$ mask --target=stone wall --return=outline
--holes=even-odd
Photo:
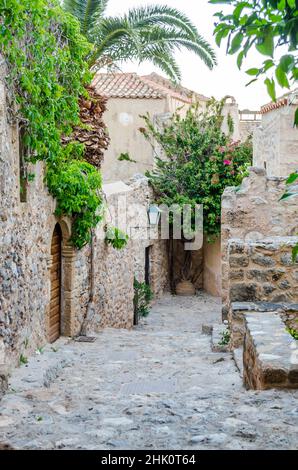
[[[229,287],[230,277],[229,245],[232,239],[249,242],[250,241],[259,241],[267,237],[274,237],[293,236],[298,233],[298,207],[297,200],[294,198],[284,201],[280,201],[280,198],[283,194],[285,190],[285,178],[271,178],[266,176],[265,170],[257,168],[251,168],[249,177],[245,178],[240,188],[227,188],[223,194],[222,203],[222,236],[221,240],[222,248],[222,281],[223,315],[226,319],[230,303],[230,291]],[[238,276],[242,276],[240,265]],[[242,271],[246,270],[246,266],[242,266]],[[242,261],[247,264],[247,259]],[[237,282],[242,282],[240,277]]]
[[[243,143],[244,142],[250,137],[252,137],[259,127],[261,123],[261,121],[255,120],[240,120],[240,125],[239,123],[240,131],[240,139]]]
[[[277,303],[282,302],[298,303],[298,291],[297,287],[298,279],[298,262],[294,263],[292,260],[292,249],[298,241],[298,237],[272,237],[274,238],[264,239],[258,242],[250,241],[245,242],[232,240],[229,243],[229,296],[231,302],[240,301],[268,301]]]
[[[253,162],[254,166],[262,167],[266,167],[269,176],[287,176],[298,168],[298,128],[293,126],[295,112],[298,106],[297,97],[293,104],[284,105],[275,109],[273,108],[263,113],[261,126],[258,127],[254,133],[254,153]]]
[[[269,311],[280,309],[285,305],[298,306],[298,262],[292,262],[292,248],[298,241],[298,237],[274,237],[257,242],[230,240],[228,247],[229,273],[228,294],[230,303],[228,316],[231,332],[232,347],[237,347],[242,344],[244,336],[244,314],[252,308],[256,309],[256,302],[259,309]],[[287,307],[288,312],[291,307]]]
[[[78,334],[90,304],[91,272],[91,247],[87,246],[79,251],[73,248],[69,241],[71,234],[71,222],[67,219],[58,219],[54,216],[55,202],[44,185],[44,165],[40,162],[30,168],[30,172],[35,174],[34,180],[27,188],[27,201],[22,203],[20,198],[19,152],[18,133],[16,127],[10,123],[6,105],[6,92],[4,84],[0,80],[0,364],[17,365],[21,355],[28,356],[47,343],[49,338],[49,319],[51,286],[50,273],[52,262],[51,249],[52,237],[55,226],[59,222],[62,231],[61,334],[65,336],[73,336]],[[94,268],[93,272],[94,288],[92,328],[98,329],[107,326],[130,328],[133,324],[133,279],[135,272],[140,279],[144,280],[144,251],[146,245],[151,244],[152,285],[155,295],[160,295],[167,283],[167,255],[164,242],[156,239],[140,238],[136,239],[132,236],[133,228],[139,225],[137,217],[141,211],[143,219],[142,225],[147,228],[147,210],[151,195],[146,179],[117,189],[105,188],[108,208],[106,221],[114,220],[110,214],[115,213],[119,198],[123,192],[128,199],[127,233],[132,237],[124,251],[117,251],[104,242],[103,224],[96,230],[93,247]]]
[[[258,389],[283,388],[298,389],[298,343],[286,332],[284,324],[277,313],[251,312],[246,316],[246,330],[244,346],[244,382],[247,388]]]

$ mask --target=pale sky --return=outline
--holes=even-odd
[[[237,55],[230,56],[226,56],[225,51],[225,43],[223,42],[221,48],[218,48],[214,41],[213,33],[214,13],[222,8],[222,5],[210,5],[207,0],[110,0],[108,6],[107,15],[113,15],[123,13],[132,7],[150,4],[157,4],[168,5],[176,8],[182,11],[190,17],[192,21],[197,27],[201,35],[205,37],[213,46],[217,55],[218,61],[218,66],[211,72],[200,59],[195,55],[187,51],[177,53],[176,59],[182,71],[182,84],[191,89],[207,96],[214,96],[217,98],[221,98],[226,95],[233,95],[236,99],[241,109],[246,109],[257,110],[264,104],[270,101],[263,80],[254,83],[247,87],[245,86],[251,78],[244,71],[250,68],[258,66],[266,57],[262,56],[255,51],[252,50],[249,57],[243,64],[243,68],[239,72],[236,62]],[[138,64],[129,63],[124,65],[120,68],[126,72],[136,72],[142,74],[147,74],[153,71],[159,72],[149,62],[138,67]],[[286,93],[287,89],[277,89],[278,96]]]

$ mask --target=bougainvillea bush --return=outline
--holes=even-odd
[[[176,204],[189,204],[193,207],[197,204],[203,204],[204,210],[204,231],[211,241],[220,233],[221,207],[221,197],[226,186],[239,186],[244,178],[248,173],[247,169],[252,163],[252,147],[250,139],[243,143],[232,141],[233,125],[231,118],[228,119],[230,131],[228,136],[222,131],[223,117],[222,112],[224,103],[210,100],[206,110],[202,110],[196,105],[189,109],[184,118],[179,111],[160,129],[156,128],[148,116],[144,116],[147,128],[139,129],[151,143],[155,151],[156,157],[156,168],[147,174],[156,194],[156,203],[169,205]]]

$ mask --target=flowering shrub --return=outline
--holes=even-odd
[[[220,233],[221,207],[221,197],[226,186],[239,186],[244,178],[248,173],[247,169],[252,163],[252,146],[249,140],[244,143],[232,141],[230,135],[226,135],[221,131],[223,119],[222,113],[223,103],[211,99],[205,111],[201,111],[197,106],[192,107],[183,118],[177,112],[162,129],[156,129],[148,116],[144,116],[147,128],[140,130],[151,143],[156,152],[156,168],[147,174],[155,191],[157,203],[170,205],[175,204],[189,204],[193,207],[197,204],[204,204],[204,231],[211,239]],[[162,149],[163,155],[161,159],[157,152],[158,149]]]

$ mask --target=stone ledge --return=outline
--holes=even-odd
[[[283,388],[298,389],[298,342],[292,338],[286,330],[286,326],[282,321],[278,313],[266,312],[252,311],[244,315],[246,331],[245,334],[243,358],[244,368],[244,383],[249,388],[263,390],[273,388]]]
[[[48,344],[44,349],[44,353],[30,357],[27,365],[23,365],[16,369],[8,384],[8,390],[12,390],[18,393],[44,387],[48,388],[51,384],[61,373],[65,367],[69,367],[73,365],[73,359],[70,351],[68,347],[69,339],[63,337],[56,341],[55,346]]]
[[[242,311],[268,312],[273,312],[277,311],[284,312],[298,312],[298,303],[279,303],[267,302],[257,301],[255,302],[232,302],[231,307],[233,312]]]
[[[270,237],[261,237],[256,240],[250,239],[245,240],[236,238],[232,238],[228,241],[228,245],[229,249],[234,246],[240,249],[251,247],[269,249],[274,249],[282,247],[294,247],[298,242],[298,236],[272,236]]]

